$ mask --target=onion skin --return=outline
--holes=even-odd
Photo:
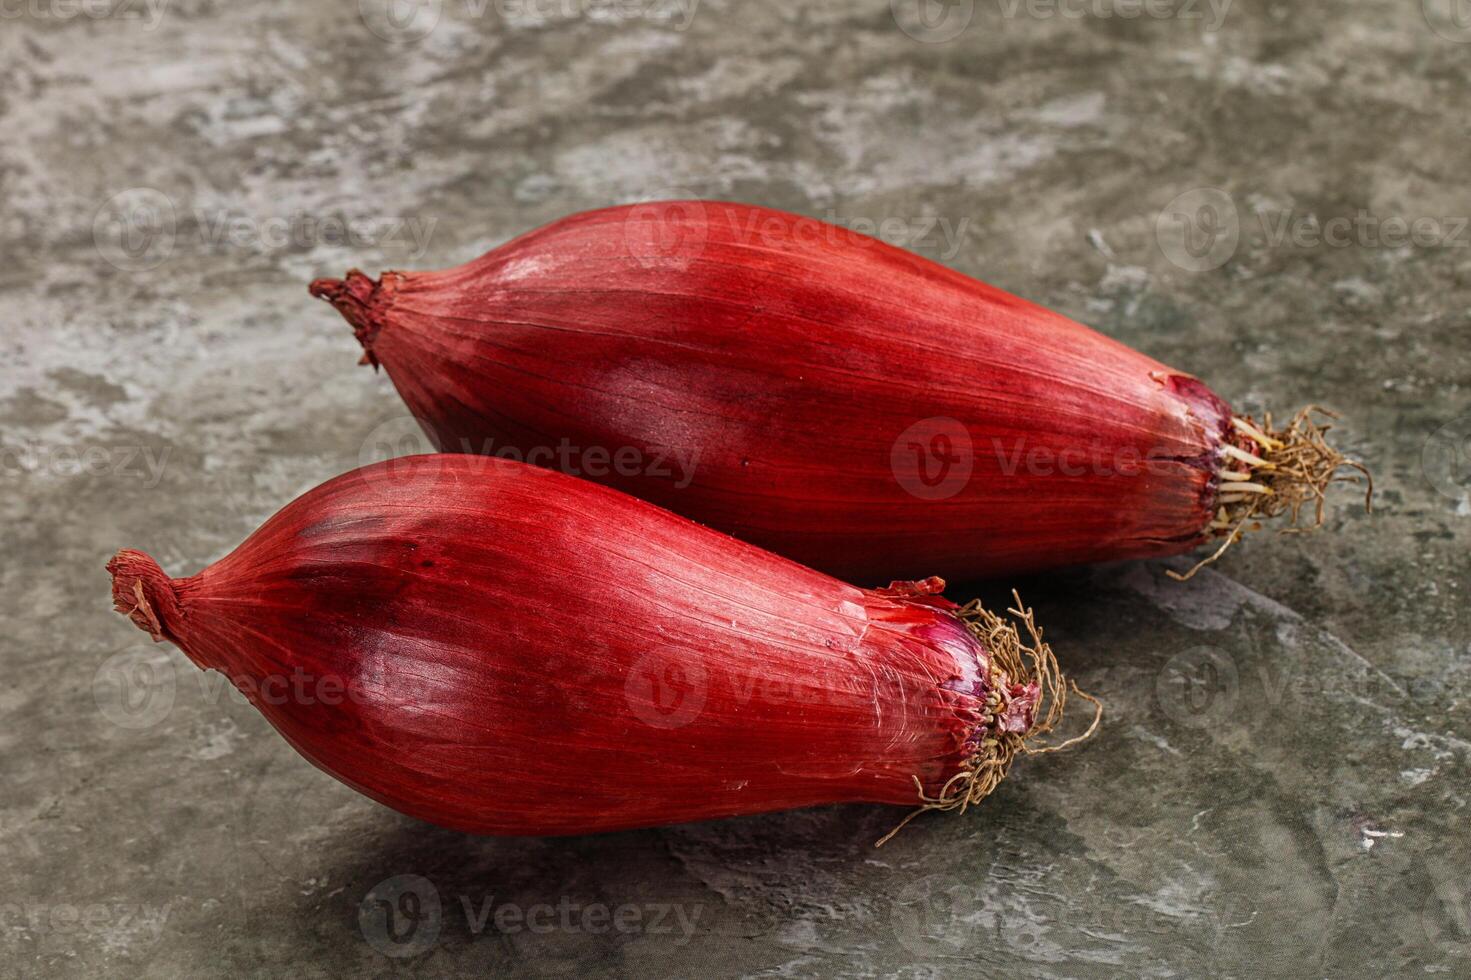
[[[470,832],[509,835],[579,834],[840,802],[917,803],[916,776],[931,795],[961,770],[986,732],[1029,730],[1039,691],[995,671],[984,643],[959,621],[936,579],[874,591],[854,587],[599,485],[519,463],[463,454],[398,459],[340,476],[289,504],[228,556],[193,576],[171,580],[148,555],[124,550],[109,564],[116,607],[157,640],[171,640],[199,666],[226,673],[301,754],[328,773],[388,806],[434,823]],[[986,712],[986,697],[999,698],[1001,710]]]
[[[434,273],[387,272],[376,283],[360,272],[311,285],[352,323],[371,363],[381,364],[438,449],[526,455],[566,439],[575,447],[634,448],[642,460],[696,458],[692,474],[650,464],[636,474],[582,467],[582,474],[834,575],[869,583],[934,574],[955,578],[1010,575],[1078,563],[1177,554],[1207,539],[1232,410],[1203,384],[1058,314],[874,239],[806,218],[739,204],[694,201],[612,208],[575,215],[528,233],[462,266]],[[972,458],[971,472],[947,476],[945,459]]]

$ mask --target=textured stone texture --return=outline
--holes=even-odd
[[[1465,836],[1471,637],[1466,595],[1471,537],[1471,239],[1466,174],[1467,42],[1440,0],[1311,5],[1238,1],[1222,17],[1124,18],[1129,2],[1077,4],[950,3],[929,30],[884,3],[436,3],[396,37],[373,0],[357,5],[134,0],[114,12],[37,0],[8,8],[0,35],[0,512],[4,537],[0,581],[0,973],[17,976],[491,975],[1066,976],[1467,974],[1471,969],[1471,848]],[[120,545],[148,548],[176,575],[217,559],[290,497],[410,433],[387,379],[353,367],[357,349],[335,313],[306,296],[306,280],[346,269],[453,265],[527,228],[581,208],[677,193],[748,200],[852,224],[891,219],[887,236],[917,250],[1065,312],[1185,370],[1249,409],[1319,402],[1345,410],[1341,441],[1372,463],[1382,487],[1373,518],[1336,494],[1326,534],[1256,538],[1185,587],[1151,564],[1084,570],[1018,584],[1081,681],[1111,708],[1100,737],[1071,755],[1030,760],[977,812],[921,819],[881,852],[869,845],[899,814],[857,806],[576,840],[478,840],[424,826],[360,798],[299,759],[246,703],[110,613],[103,562]],[[1003,583],[952,584],[952,594],[1004,598]],[[382,898],[396,903],[400,945],[385,938]],[[1419,239],[1396,243],[1391,219],[1421,220]],[[1346,239],[1314,240],[1334,216],[1353,220]],[[1196,249],[1183,252],[1175,216],[1184,214]]]

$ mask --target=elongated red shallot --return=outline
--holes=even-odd
[[[893,575],[1004,575],[1077,563],[1184,553],[1215,537],[1226,547],[1261,520],[1310,506],[1321,525],[1325,487],[1347,461],[1322,438],[1326,428],[1306,409],[1281,428],[1237,414],[1205,384],[1049,310],[867,236],[796,215],[733,203],[678,201],[595,210],[556,221],[451,270],[316,280],[310,291],[332,303],[353,326],[371,364],[382,365],[438,449],[512,455],[599,480],[817,568],[868,583]]]
[[[578,834],[857,800],[959,810],[985,796],[1058,720],[1068,692],[1029,610],[1017,605],[1023,633],[975,604],[961,608],[941,597],[938,578],[870,590],[854,587],[600,485],[519,463],[467,455],[431,455],[390,461],[343,475],[293,501],[229,555],[195,575],[172,580],[147,554],[123,550],[110,562],[115,606],[154,638],[174,642],[199,666],[227,674],[295,748],[323,770],[385,805],[444,826],[488,834]]]

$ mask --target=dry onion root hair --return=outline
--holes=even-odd
[[[963,812],[984,799],[1006,778],[1017,755],[1039,755],[1066,750],[1091,738],[1101,723],[1103,707],[1098,699],[1078,688],[1076,682],[1064,677],[1051,647],[1044,641],[1041,628],[1036,625],[1032,609],[1023,605],[1017,592],[1012,593],[1015,605],[1007,610],[1025,627],[1029,639],[1023,638],[1016,625],[984,607],[976,598],[954,613],[985,646],[989,654],[990,716],[980,727],[994,729],[979,740],[975,754],[932,796],[926,793],[920,779],[915,777],[920,805],[874,845],[882,847],[917,816],[930,810]],[[1003,704],[999,689],[1006,681],[1021,684],[1037,683],[1040,692],[1032,726],[1024,733],[1002,731],[997,723]],[[1070,687],[1072,693],[1094,704],[1094,715],[1086,732],[1054,744],[1035,744],[1034,739],[1052,732],[1064,717]]]
[[[1224,464],[1221,470],[1216,512],[1208,528],[1212,535],[1224,539],[1216,551],[1183,574],[1168,570],[1170,577],[1184,582],[1222,556],[1248,532],[1262,529],[1262,521],[1289,515],[1288,525],[1279,529],[1279,533],[1298,533],[1319,529],[1325,522],[1326,491],[1332,483],[1366,483],[1365,511],[1372,514],[1373,478],[1365,464],[1348,458],[1325,439],[1332,426],[1315,420],[1315,414],[1334,421],[1337,414],[1313,404],[1300,410],[1284,429],[1274,430],[1271,413],[1266,413],[1260,426],[1252,416],[1232,416],[1231,423],[1236,440],[1223,446]],[[1302,509],[1313,503],[1313,523],[1303,525]],[[1358,471],[1346,475],[1344,469]]]

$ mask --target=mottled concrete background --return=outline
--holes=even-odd
[[[1471,973],[1471,848],[1467,835],[1471,668],[1467,548],[1471,541],[1471,243],[1467,132],[1471,29],[1444,0],[1366,0],[1352,4],[1116,0],[778,3],[725,0],[448,0],[411,6],[197,0],[11,0],[0,5],[0,508],[4,514],[0,594],[0,970],[7,976],[523,975],[728,976],[1350,976]],[[1021,583],[1055,645],[1112,710],[1097,741],[1067,756],[1027,760],[978,812],[920,820],[881,852],[870,846],[898,814],[857,806],[572,840],[478,840],[417,823],[360,798],[298,758],[249,705],[110,612],[103,562],[120,545],[148,548],[176,575],[216,560],[295,494],[408,437],[388,381],[354,365],[358,350],[337,315],[306,295],[307,280],[345,268],[448,266],[571,210],[674,194],[738,198],[865,228],[1069,314],[1208,381],[1241,406],[1282,410],[1317,401],[1346,412],[1339,434],[1379,475],[1378,513],[1366,518],[1349,490],[1335,496],[1326,534],[1255,539],[1186,587],[1166,581],[1160,563],[1097,569]],[[1000,582],[952,589],[1002,599]]]

